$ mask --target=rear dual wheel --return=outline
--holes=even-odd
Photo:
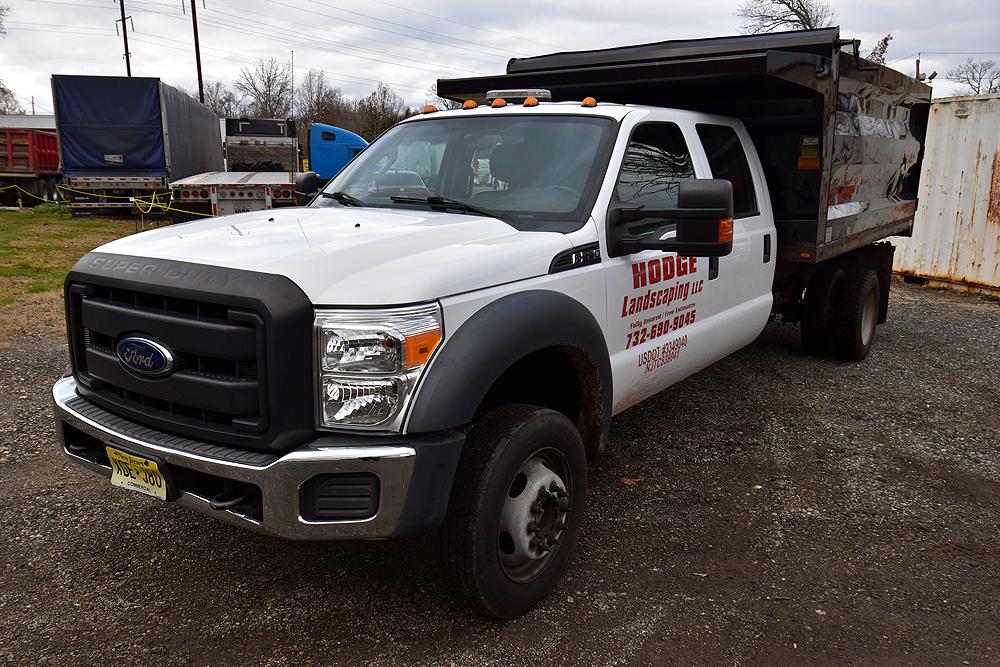
[[[868,269],[843,269],[823,267],[814,274],[806,290],[801,327],[803,349],[808,353],[823,356],[831,356],[850,361],[862,361],[869,354],[875,338],[880,306],[880,285],[876,273]]]
[[[574,423],[560,413],[534,406],[515,405],[502,407],[486,415],[471,429],[455,479],[448,513],[440,539],[441,557],[447,577],[460,600],[498,618],[513,618],[527,611],[552,590],[567,567],[583,515],[586,490],[586,452]]]

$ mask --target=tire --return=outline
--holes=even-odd
[[[583,516],[585,504],[587,463],[585,449],[575,425],[561,413],[535,406],[513,405],[498,408],[477,422],[469,434],[454,480],[448,511],[439,539],[440,555],[446,578],[460,601],[496,618],[511,619],[529,610],[553,589],[567,566]]]
[[[839,290],[835,311],[833,343],[835,356],[848,361],[862,361],[868,356],[875,339],[880,306],[880,287],[877,275],[874,271],[866,269],[853,269],[846,272],[843,283]]]
[[[820,267],[810,280],[804,297],[802,318],[800,327],[803,351],[810,355],[827,356],[833,352],[833,319],[840,286],[844,278],[844,271],[830,267]]]

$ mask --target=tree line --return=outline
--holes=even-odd
[[[314,122],[324,123],[350,130],[370,140],[401,120],[416,113],[387,83],[379,82],[370,94],[362,96],[349,96],[333,85],[323,71],[310,70],[293,85],[292,68],[271,58],[259,60],[255,65],[242,68],[237,78],[230,84],[215,79],[204,83],[205,104],[220,117],[296,118],[300,143],[306,144],[309,125]]]

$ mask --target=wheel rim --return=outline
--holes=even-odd
[[[501,514],[497,539],[497,545],[500,562],[506,576],[515,582],[524,583],[538,576],[558,551],[565,535],[571,504],[572,487],[568,464],[563,456],[555,449],[547,448],[534,453],[521,465],[509,484]]]
[[[862,344],[867,347],[874,337],[877,322],[878,300],[878,293],[876,289],[871,289],[866,296],[862,318],[862,325],[861,332]]]

